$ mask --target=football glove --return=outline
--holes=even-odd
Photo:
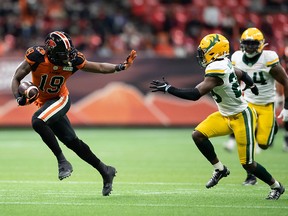
[[[135,50],[132,50],[124,62],[125,63],[121,63],[117,65],[116,66],[115,68],[116,72],[120,72],[119,71],[128,69],[133,63],[134,59],[136,58],[137,54]]]
[[[284,108],[284,110],[283,108],[281,112],[278,116],[278,118],[282,118],[283,121],[288,121],[288,110]]]
[[[24,95],[20,96],[19,95],[16,99],[16,103],[17,102],[19,106],[23,106],[28,105],[32,103],[37,99],[39,94],[38,94],[33,97],[29,99]]]
[[[27,97],[26,99],[25,95],[23,95],[18,97],[17,96],[16,100],[19,106],[25,106],[27,101]]]
[[[151,84],[150,88],[153,89],[152,92],[162,91],[162,92],[166,93],[171,86],[168,82],[165,81],[164,77],[162,78],[163,80],[163,82],[162,82],[158,80],[154,80],[149,84]]]
[[[254,95],[259,95],[259,91],[256,85],[254,84],[255,85],[251,86],[246,85],[242,91],[244,91],[248,89],[249,88]]]
[[[137,54],[135,50],[132,50],[124,62],[125,70],[129,68],[133,63],[134,59],[136,58]]]

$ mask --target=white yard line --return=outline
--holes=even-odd
[[[213,208],[228,208],[241,209],[245,208],[254,209],[288,209],[288,206],[281,207],[279,206],[256,206],[254,205],[248,206],[238,205],[240,206],[232,205],[206,205],[208,204],[202,205],[197,205],[190,204],[192,205],[180,204],[174,204],[176,205],[170,204],[139,204],[111,203],[112,202],[106,203],[100,203],[94,204],[96,203],[78,202],[61,202],[57,201],[57,203],[55,202],[20,202],[17,201],[13,202],[0,202],[0,205],[65,205],[70,206],[68,205],[75,206],[123,206],[144,207],[186,207]]]

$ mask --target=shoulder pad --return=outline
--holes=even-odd
[[[274,51],[270,50],[267,50],[263,51],[264,56],[265,54],[266,66],[271,67],[272,67],[279,63],[279,58],[278,54]]]
[[[231,57],[231,61],[235,62],[237,58],[238,58],[243,56],[243,52],[238,50],[234,52]]]
[[[40,61],[44,61],[45,49],[43,47],[39,46],[33,46],[35,47],[31,47],[27,49],[25,56],[26,60],[30,63],[38,62]]]
[[[211,63],[206,67],[205,72],[205,76],[223,76],[225,73],[225,71],[227,67],[227,61],[222,60],[220,61],[215,61]],[[230,59],[228,63],[231,64]],[[232,65],[231,66],[232,68]]]

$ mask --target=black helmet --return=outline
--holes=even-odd
[[[53,64],[58,65],[71,65],[71,63],[75,58],[77,54],[77,52],[72,43],[72,41],[70,37],[67,33],[59,31],[55,31],[48,34],[45,40],[45,47],[48,57],[48,58]]]

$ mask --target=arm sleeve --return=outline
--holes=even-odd
[[[191,88],[183,89],[176,88],[172,86],[168,89],[168,93],[169,93],[180,98],[190,100],[196,101],[197,100],[201,97],[201,95],[198,89],[197,88],[193,88],[189,89]]]

